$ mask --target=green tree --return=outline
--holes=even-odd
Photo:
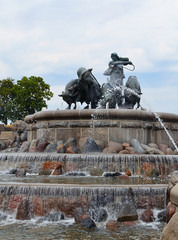
[[[20,80],[18,80],[16,85],[14,85],[14,92],[16,96],[14,100],[14,106],[16,106],[18,110],[18,112],[16,112],[16,119],[23,120],[26,115],[33,114],[38,111],[42,111],[42,108],[47,108],[46,100],[50,100],[52,98],[53,94],[50,90],[50,85],[45,83],[43,80],[43,78],[39,77],[32,76],[28,78],[24,77]]]
[[[12,113],[12,105],[11,105],[15,97],[15,94],[13,90],[14,84],[14,80],[10,78],[5,79],[1,80],[0,81],[0,121],[1,121],[5,124],[7,124],[9,117]]]
[[[52,98],[53,94],[50,90],[50,85],[46,84],[41,77],[38,77],[32,76],[28,78],[27,77],[23,77],[20,81],[19,79],[16,84],[14,84],[14,80],[8,78],[0,81],[0,119],[3,123],[7,124],[8,120],[12,121],[13,122],[17,120],[24,120],[25,115],[33,114],[38,111],[42,111],[42,108],[47,108],[46,100],[50,100]]]

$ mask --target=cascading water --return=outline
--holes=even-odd
[[[40,169],[43,167],[43,163],[48,162],[62,162],[64,167],[64,172],[76,171],[85,172],[89,172],[93,168],[101,168],[104,172],[108,172],[111,164],[114,168],[115,172],[124,172],[129,168],[133,175],[137,175],[141,176],[141,172],[137,170],[139,169],[141,170],[143,162],[150,163],[155,165],[155,168],[159,170],[161,175],[161,173],[166,171],[166,174],[162,174],[164,178],[165,177],[175,170],[178,164],[178,155],[130,155],[108,154],[66,154],[30,153],[15,153],[13,154],[1,153],[0,158],[0,164],[1,170],[5,171],[9,170],[13,168],[20,168],[25,167],[28,172],[39,173]]]
[[[138,154],[132,155],[110,154],[68,154],[46,153],[2,153],[0,156],[0,165],[1,169],[8,172],[0,176],[0,206],[4,214],[13,216],[14,221],[19,227],[17,232],[21,233],[25,231],[27,235],[26,229],[30,228],[30,224],[34,225],[37,230],[36,232],[45,231],[52,234],[49,238],[44,235],[47,239],[58,239],[60,235],[64,239],[92,239],[125,239],[140,239],[143,235],[148,240],[160,236],[160,232],[163,225],[155,220],[152,224],[146,224],[141,221],[141,212],[150,207],[155,213],[163,210],[166,206],[167,185],[169,177],[173,170],[177,169],[178,163],[178,155],[154,155]],[[73,219],[74,210],[79,206],[84,208],[86,212],[97,219],[97,215],[101,210],[106,212],[108,216],[107,221],[112,220],[117,220],[117,211],[126,201],[136,206],[139,218],[137,225],[129,228],[121,224],[120,229],[110,235],[106,229],[106,222],[97,222],[97,228],[92,231],[86,231],[72,221],[68,225],[67,220],[72,217]],[[95,138],[98,126],[102,124],[111,127],[108,123],[110,120],[109,109],[102,115],[102,111],[96,110],[87,121],[90,122],[88,131],[91,137]],[[15,220],[17,208],[23,199],[27,199],[32,206],[34,218],[28,220],[28,224],[24,227],[24,223]],[[38,175],[45,163],[61,163],[63,167],[63,175],[54,176],[55,169],[51,168],[51,174],[47,176]],[[118,177],[106,177],[105,173],[118,172],[125,173],[128,168],[131,172],[132,176],[125,180]],[[28,174],[27,176],[18,178],[11,174],[6,174],[13,168],[25,168]],[[60,219],[56,222],[51,224],[49,218],[50,214],[54,214],[61,213],[65,215],[65,220]],[[98,177],[90,175],[90,170],[99,168],[103,173]],[[144,167],[146,165],[151,168],[154,175],[149,174],[145,176]],[[31,227],[31,231],[25,239],[35,239],[33,232],[35,228]],[[1,235],[3,230],[2,225],[2,220],[0,223]],[[8,228],[9,220],[3,223]],[[13,239],[20,239],[18,234]],[[56,230],[53,224],[58,224]],[[109,121],[103,122],[104,117]],[[74,120],[83,121],[80,119],[74,118]],[[117,116],[118,115],[114,115],[114,122]],[[12,223],[10,228],[13,229]],[[64,227],[67,232],[63,231]],[[111,123],[116,127],[115,123]]]

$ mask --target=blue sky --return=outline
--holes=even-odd
[[[136,75],[141,85],[143,95],[142,96],[141,105],[147,109],[159,112],[169,112],[178,114],[178,13],[177,15],[178,4],[177,0],[96,0],[22,0],[0,0],[0,79],[11,77],[16,80],[20,79],[24,76],[30,77],[31,75],[43,77],[44,81],[50,85],[54,96],[48,103],[48,109],[60,109],[66,106],[64,102],[58,96],[64,89],[67,82],[77,77],[76,72],[79,67],[93,68],[93,73],[101,84],[107,81],[107,77],[102,74],[107,68],[111,52],[117,52],[119,56],[128,57],[135,64],[136,68],[134,72],[125,70],[126,79],[131,75]]]

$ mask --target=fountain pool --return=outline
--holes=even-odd
[[[86,239],[113,239],[150,240],[159,239],[164,224],[158,220],[158,214],[167,208],[167,188],[171,173],[178,168],[178,155],[116,154],[68,154],[46,153],[28,153],[0,153],[0,160],[0,230],[1,239]],[[152,142],[159,144],[163,143],[173,147],[172,143],[153,113],[137,110],[109,109],[90,109],[86,110],[62,110],[40,112],[31,116],[27,116],[25,120],[28,126],[28,142],[41,137],[51,142],[59,140],[65,141],[70,137],[74,137],[80,144],[80,139],[92,137],[106,145],[109,141],[122,142],[129,142],[133,137],[145,144]],[[125,203],[130,203],[135,206],[139,219],[130,227],[131,221],[120,222],[118,228],[114,230],[107,229],[106,223],[112,220],[117,220],[120,209]],[[74,222],[74,212],[79,206],[96,221],[96,228],[88,229]],[[174,139],[178,140],[178,116],[174,114],[160,113],[159,115]],[[50,169],[51,173],[47,176],[40,173],[46,166],[61,162],[63,174],[56,176],[52,175],[54,169]],[[22,221],[16,218],[19,211],[19,206],[27,203],[30,219]],[[153,222],[147,223],[142,221],[142,213],[148,208],[154,213]],[[104,173],[125,173],[128,168],[132,174],[129,178],[112,177],[105,177]],[[11,169],[25,169],[27,173],[26,177],[17,177],[13,174],[8,174]],[[100,222],[97,217],[101,209],[107,213],[107,218]],[[50,214],[60,214],[64,214],[64,218],[51,221]],[[102,174],[98,176],[93,176],[90,169],[101,169]],[[151,167],[146,170],[145,166]]]

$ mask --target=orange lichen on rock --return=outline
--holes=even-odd
[[[131,176],[132,175],[130,170],[128,168],[125,173],[127,176]]]
[[[43,167],[42,168],[43,170],[48,169],[55,169],[62,168],[63,165],[62,162],[48,161],[47,161],[43,163]]]

